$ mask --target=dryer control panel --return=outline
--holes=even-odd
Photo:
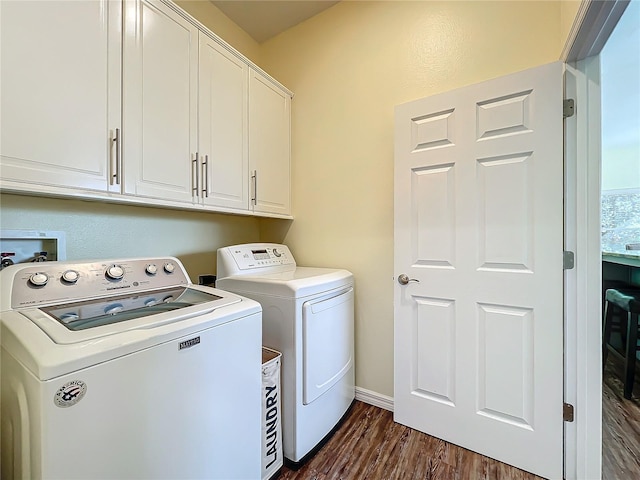
[[[259,269],[270,267],[289,267],[288,269],[295,268],[296,263],[290,251],[286,245],[260,243],[226,247],[218,251],[218,277],[221,278],[220,269],[224,270],[226,274],[222,276],[231,275],[238,271],[243,271]],[[233,265],[230,266],[229,257],[233,258]]]

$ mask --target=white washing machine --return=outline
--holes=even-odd
[[[282,352],[283,436],[283,451],[289,465],[300,465],[330,434],[353,402],[355,393],[354,376],[354,300],[353,277],[350,272],[340,269],[298,267],[292,254],[286,245],[258,243],[220,248],[217,253],[217,287],[259,301],[263,310],[263,345]]]
[[[261,307],[257,302],[215,289],[193,285],[179,260],[170,257],[86,262],[51,262],[14,265],[0,271],[1,323],[1,466],[3,479],[130,479],[155,478],[258,479],[261,471]]]

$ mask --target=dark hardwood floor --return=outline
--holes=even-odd
[[[603,422],[603,480],[617,480],[640,479],[640,370],[637,371],[632,399],[628,400],[623,397],[623,384],[622,361],[609,354],[603,377],[603,404],[602,408]]]
[[[450,480],[535,480],[539,477],[393,422],[392,412],[357,401],[342,425],[318,453],[296,472],[284,467],[278,480],[357,480],[389,480],[393,479]]]
[[[391,412],[357,401],[338,430],[316,455],[297,471],[283,467],[278,480],[361,480],[421,479],[426,480],[535,480],[539,477],[393,422],[393,416]],[[603,394],[603,480],[623,480],[640,479],[640,382],[637,375],[633,399],[629,401],[623,398],[622,370],[622,363],[610,357],[604,375]]]

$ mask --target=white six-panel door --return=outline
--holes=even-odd
[[[396,108],[395,145],[395,276],[405,273],[413,280],[406,285],[395,282],[395,421],[547,478],[562,478],[563,459],[563,338],[563,266],[562,64],[556,63],[407,103]]]

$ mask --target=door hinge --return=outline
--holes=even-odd
[[[567,118],[573,116],[575,112],[575,103],[574,99],[564,99],[563,102],[563,118]]]
[[[563,268],[564,270],[568,270],[573,269],[575,265],[575,261],[574,252],[568,251],[564,251],[563,254]]]
[[[566,422],[573,422],[574,420],[574,406],[570,404],[566,403],[563,403],[563,420]]]

